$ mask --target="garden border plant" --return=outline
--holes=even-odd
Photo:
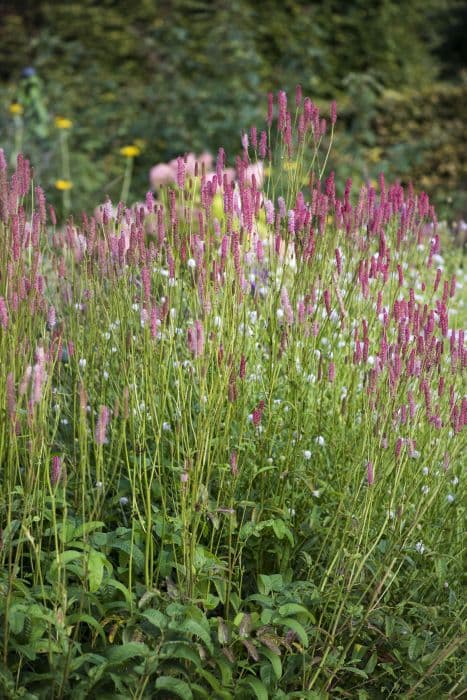
[[[378,192],[370,183],[353,196],[349,181],[340,200],[331,173],[324,177],[337,117],[334,102],[327,122],[298,86],[292,110],[284,92],[268,98],[266,129],[244,132],[233,179],[221,147],[213,172],[178,157],[176,181],[133,207],[102,205],[99,222],[93,216],[58,227],[22,155],[9,179],[3,153],[0,160],[0,462],[2,471],[1,514],[1,690],[4,698],[86,698],[217,697],[221,698],[454,697],[461,692],[461,652],[465,639],[461,590],[464,504],[458,494],[467,407],[462,376],[467,358],[462,325],[463,300],[454,300],[465,279],[455,250],[442,259],[436,217],[426,195],[380,181]]]

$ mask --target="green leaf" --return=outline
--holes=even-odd
[[[198,652],[190,644],[177,641],[166,641],[161,648],[160,653],[166,655],[166,658],[171,659],[184,659],[192,662],[197,667],[201,667],[201,659]]]
[[[268,596],[271,591],[278,592],[284,588],[284,584],[283,580],[282,575],[278,574],[268,575],[260,574],[258,577],[258,588],[261,594]]]
[[[413,636],[410,641],[408,649],[408,656],[411,661],[415,660],[419,657],[423,650],[425,645],[423,640],[419,637]]]
[[[223,655],[218,654],[213,660],[219,668],[221,675],[222,684],[224,687],[228,687],[232,685],[232,668]]]
[[[138,570],[143,570],[145,562],[145,558],[143,553],[134,543],[132,544],[129,540],[118,539],[113,541],[111,546],[121,550],[127,554],[132,559],[134,564]]]
[[[288,628],[295,632],[301,643],[303,647],[307,648],[309,643],[307,634],[304,628],[298,621],[293,618],[285,618],[277,617],[276,620],[277,623],[283,625]]]
[[[130,659],[139,656],[146,656],[149,651],[148,647],[144,644],[137,642],[128,642],[128,643],[107,649],[106,652],[106,656],[108,660],[108,664],[119,664],[129,660]]]
[[[211,654],[215,654],[214,653],[213,643],[210,636],[209,630],[205,628],[199,623],[192,619],[186,619],[181,625],[177,625],[178,630],[198,637],[204,642],[206,646],[209,650]]]
[[[168,676],[161,676],[156,680],[155,687],[158,690],[168,690],[184,700],[192,700],[193,695],[189,685],[184,681]]]
[[[305,614],[308,618],[313,618],[313,616],[307,608],[302,605],[295,603],[287,603],[280,606],[278,609],[279,614],[285,617],[292,615],[301,614]]]
[[[82,552],[75,550],[67,550],[60,554],[59,553],[58,562],[56,558],[52,561],[49,571],[49,576],[54,577],[56,573],[58,566],[66,567],[71,562],[82,558],[83,554]]]
[[[367,663],[365,667],[365,671],[367,674],[371,674],[374,670],[377,664],[378,658],[377,654],[374,652],[371,656]]]
[[[104,569],[104,565],[106,561],[106,557],[101,552],[91,549],[89,553],[87,563],[89,588],[91,592],[95,593],[100,587],[103,579]]]
[[[90,522],[83,523],[76,528],[73,533],[73,539],[78,539],[83,536],[87,536],[91,531],[105,527],[105,523],[101,521],[88,521]]]
[[[244,684],[249,685],[253,690],[258,700],[268,700],[268,692],[266,686],[257,678],[252,677],[244,680]]]
[[[281,540],[285,537],[287,538],[292,546],[294,545],[294,538],[292,533],[290,529],[286,526],[285,522],[281,519],[276,519],[272,521],[272,527],[275,534],[278,539]]]
[[[131,607],[132,603],[132,595],[130,591],[120,582],[114,579],[106,579],[104,584],[117,589],[118,590],[123,593],[126,601]]]
[[[146,618],[151,624],[157,627],[162,630],[167,626],[167,617],[160,611],[152,608],[147,610],[142,613],[142,617]]]
[[[270,650],[266,648],[262,647],[260,651],[262,655],[266,657],[269,661],[271,665],[277,680],[281,679],[282,673],[282,664],[279,656]]]
[[[104,642],[106,641],[105,632],[103,628],[99,622],[94,618],[92,616],[85,613],[76,613],[68,616],[67,615],[66,622],[67,625],[73,625],[79,623],[83,623],[87,624],[95,629],[99,634],[102,638]]]
[[[363,678],[368,679],[367,673],[364,671],[355,667],[350,666],[346,666],[344,670],[359,676]]]

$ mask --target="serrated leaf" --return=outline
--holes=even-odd
[[[184,681],[168,676],[161,676],[156,680],[155,687],[158,690],[168,690],[184,700],[192,700],[193,695],[189,685]]]

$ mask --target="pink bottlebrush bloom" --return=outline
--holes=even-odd
[[[288,213],[288,232],[292,234],[295,233],[295,214],[294,210],[289,210]]]
[[[159,326],[158,310],[156,306],[151,307],[150,320],[150,331],[152,339],[157,337],[158,324]]]
[[[257,259],[259,263],[262,263],[264,259],[264,248],[261,239],[258,239],[256,243],[256,253]]]
[[[18,389],[19,396],[23,396],[27,391],[32,374],[33,370],[31,365],[27,365],[26,369],[20,384],[19,387],[19,391]]]
[[[6,396],[7,412],[9,417],[12,418],[14,417],[16,409],[15,388],[15,384],[14,377],[12,372],[7,374],[6,385]]]
[[[185,185],[185,163],[183,158],[178,156],[177,161],[177,183],[180,188],[183,189]]]
[[[98,418],[96,422],[94,439],[95,438],[96,445],[101,446],[108,443],[107,434],[107,428],[109,423],[110,415],[110,409],[106,406],[100,406]]]
[[[330,108],[330,111],[331,125],[334,126],[336,122],[337,118],[337,106],[336,101],[332,101]]]
[[[46,201],[43,189],[39,186],[35,186],[35,197],[39,210],[39,216],[41,225],[45,225],[46,221]]]
[[[334,362],[330,362],[328,368],[328,379],[331,384],[334,381],[335,377],[335,364]]]
[[[228,387],[228,400],[232,403],[236,402],[237,396],[237,389],[235,377],[234,373],[232,372],[230,376]]]
[[[256,150],[257,148],[258,143],[257,138],[257,130],[255,126],[250,127],[250,139],[252,147],[252,148]]]
[[[266,214],[266,223],[270,225],[274,224],[275,216],[274,203],[270,200],[266,199],[264,202],[264,206]]]
[[[252,416],[252,421],[254,426],[257,427],[260,425],[265,405],[265,401],[260,401],[258,405],[254,410]]]
[[[281,292],[281,302],[287,323],[292,326],[294,319],[294,314],[286,287],[282,287]]]
[[[240,362],[239,375],[240,379],[244,380],[245,379],[246,369],[246,359],[244,353],[243,355],[242,353]]]
[[[340,276],[342,269],[342,259],[341,252],[339,248],[335,248],[335,256],[337,271]]]
[[[232,476],[237,476],[238,474],[238,460],[237,453],[235,450],[231,452],[230,459],[230,464],[231,472]]]
[[[58,483],[61,478],[62,474],[62,459],[58,456],[52,457],[51,474],[51,483],[53,487]]]
[[[6,330],[8,326],[9,318],[7,309],[4,297],[0,297],[0,323],[5,330]]]
[[[404,439],[400,437],[399,437],[396,442],[395,449],[395,453],[396,459],[399,459],[404,441]]]
[[[48,310],[48,314],[47,321],[48,325],[51,330],[56,326],[56,314],[55,309],[53,305],[51,305]]]
[[[373,464],[370,460],[366,465],[367,471],[367,482],[368,486],[372,486],[374,483],[375,478],[374,477],[374,469]]]
[[[151,276],[149,268],[143,267],[141,270],[141,278],[143,289],[143,297],[145,301],[149,301],[151,296]]]
[[[284,131],[286,126],[287,100],[287,94],[283,91],[278,91],[278,106],[279,110],[278,117],[278,131]]]
[[[196,355],[201,356],[204,352],[204,332],[202,323],[198,320],[195,321],[196,341]]]

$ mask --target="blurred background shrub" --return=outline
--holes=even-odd
[[[56,126],[57,116],[73,121],[66,138],[70,155],[71,211],[90,210],[107,195],[117,200],[121,192],[126,162],[119,149],[134,144],[141,151],[134,164],[130,200],[141,199],[147,190],[149,167],[187,151],[213,151],[222,144],[232,159],[240,148],[240,130],[264,119],[266,91],[284,89],[291,93],[299,81],[306,93],[326,108],[330,99],[337,98],[341,120],[330,166],[337,169],[341,179],[375,179],[380,171],[427,190],[437,204],[441,216],[466,217],[466,151],[464,122],[467,91],[465,26],[466,5],[458,0],[373,0],[314,0],[136,0],[88,0],[55,2],[44,0],[3,0],[0,9],[0,143],[13,159],[19,147],[29,156],[50,199],[60,210],[63,194],[54,184],[69,177],[63,169],[63,135]]]

